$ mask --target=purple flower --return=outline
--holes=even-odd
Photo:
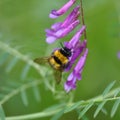
[[[58,17],[62,15],[67,12],[72,5],[77,1],[75,0],[69,0],[67,3],[58,10],[52,10],[49,16],[50,18],[54,18],[53,19]]]
[[[46,33],[47,39],[46,37],[46,42],[50,44],[57,40],[58,39],[59,39],[67,35],[76,27],[77,27],[77,26],[80,22],[78,19],[78,18],[80,14],[79,10],[80,6],[76,6],[73,10],[66,18],[63,22],[59,22],[52,25],[51,28],[52,29],[46,29]]]
[[[70,49],[70,53],[72,53],[68,59],[69,59],[69,63],[65,66],[64,72],[67,72],[71,70],[73,67],[73,70],[68,77],[67,81],[65,82],[64,87],[65,91],[68,92],[71,90],[76,88],[76,84],[77,80],[81,80],[81,76],[88,52],[87,45],[87,40],[86,40],[81,41],[80,39],[83,34],[84,31],[85,33],[86,26],[84,24],[84,20],[82,19],[83,20],[83,24],[82,26],[71,39],[70,41],[64,42],[64,47]],[[47,29],[45,30],[46,34],[46,42],[50,44],[61,38],[65,37],[66,36],[76,28],[80,23],[79,19],[78,18],[80,15],[80,10],[79,12],[80,6],[76,6],[69,15],[65,18],[63,22],[58,22],[52,25],[50,29]],[[50,18],[56,18],[62,15],[67,12],[76,1],[77,0],[70,0],[58,10],[52,10],[50,14],[49,15]],[[86,39],[86,37],[84,33],[84,38]],[[78,61],[77,64],[76,64],[76,60]],[[74,69],[73,66],[75,63],[76,65],[75,64]],[[82,11],[81,13],[83,13]],[[83,15],[82,16],[83,18]]]
[[[118,59],[120,59],[120,50],[117,54]]]
[[[82,52],[83,52],[84,48],[86,48],[87,41],[85,39],[82,43],[80,40],[80,36],[81,38],[82,34],[84,31],[86,27],[85,26],[81,26],[83,27],[79,30],[78,31],[72,38],[69,42],[65,42],[64,44],[66,45],[64,46],[72,50],[73,54],[70,59],[70,61],[69,65],[65,70],[65,71],[69,71],[74,63],[75,61]]]
[[[65,46],[69,48],[69,49],[73,49],[78,48],[76,47],[80,44],[77,43],[81,41],[79,41],[81,36],[82,36],[83,33],[86,28],[86,26],[82,26],[76,33],[69,42],[65,42]]]
[[[86,48],[83,55],[81,56],[78,62],[70,75],[69,75],[67,80],[65,84],[64,85],[64,89],[67,91],[65,92],[69,92],[71,90],[76,88],[76,84],[77,80],[81,80],[81,74],[85,63],[88,52],[88,49]]]
[[[64,43],[65,47],[69,48],[69,50],[70,48],[72,52],[72,56],[69,59],[70,63],[69,61],[69,66],[63,71],[69,71],[72,67],[72,66],[75,62],[78,57],[82,54],[83,54],[78,61],[78,62],[71,73],[68,77],[68,78],[65,84],[64,85],[64,90],[65,88],[66,92],[70,92],[69,91],[76,88],[76,82],[77,80],[81,80],[81,75],[86,59],[88,53],[88,49],[86,48],[87,46],[87,42],[86,40],[82,41],[80,41],[80,39],[82,35],[86,28],[85,26],[82,26],[81,29],[80,28],[72,38],[70,41]]]

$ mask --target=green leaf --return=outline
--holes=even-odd
[[[25,79],[27,75],[30,68],[30,66],[31,65],[27,64],[26,65],[22,71],[21,78],[23,81]]]
[[[82,120],[89,120],[89,119],[85,114],[82,118]]]
[[[51,118],[51,120],[58,120],[64,113],[64,109],[63,109],[60,111]]]
[[[120,89],[117,89],[114,94],[114,98],[115,97],[120,93]]]
[[[0,65],[4,64],[4,63],[7,59],[9,55],[7,52],[5,53],[3,53],[0,57]]]
[[[80,113],[78,117],[78,119],[81,119],[89,109],[93,106],[94,102],[90,102]]]
[[[58,104],[54,105],[44,110],[46,112],[53,111],[62,107],[63,107],[63,104]]]
[[[70,106],[65,109],[65,113],[69,112],[75,109],[83,103],[83,101],[79,101],[81,102],[78,102]]]
[[[4,96],[3,92],[2,95],[0,92],[0,98],[1,100]]]
[[[33,84],[33,89],[34,95],[37,101],[40,101],[40,92],[37,85]]]
[[[7,93],[13,90],[13,88],[6,86],[2,86],[1,88],[2,92]]]
[[[7,72],[10,72],[14,66],[15,66],[18,61],[18,58],[16,57],[14,57],[10,62],[6,69]]]
[[[111,89],[114,85],[116,81],[114,81],[108,85],[105,89],[102,95],[105,96]]]
[[[0,120],[5,120],[5,114],[3,109],[1,105],[0,106]]]
[[[107,101],[104,101],[100,104],[99,105],[96,110],[94,114],[94,119],[102,109],[106,102]]]
[[[28,101],[27,96],[25,90],[21,90],[21,97],[24,105],[27,106],[28,106]]]
[[[16,88],[22,85],[22,83],[21,83],[17,81],[18,82],[14,81],[7,81],[7,85],[13,88]]]
[[[120,99],[118,99],[114,104],[112,109],[111,112],[111,116],[112,118],[115,114],[117,110],[120,103]]]
[[[102,108],[101,110],[106,116],[108,114],[107,110],[104,108]]]

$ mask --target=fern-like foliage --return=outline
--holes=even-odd
[[[84,101],[72,102],[67,104],[67,102],[65,105],[65,103],[60,104],[50,107],[49,108],[44,110],[41,112],[27,115],[12,117],[6,117],[6,120],[22,120],[29,119],[40,118],[50,116],[54,116],[50,119],[53,120],[58,120],[63,114],[68,113],[72,111],[77,111],[78,115],[78,119],[79,119],[83,118],[86,114],[88,110],[89,110],[94,106],[96,106],[96,109],[93,116],[94,116],[94,118],[98,115],[101,110],[105,115],[107,112],[107,110],[105,108],[105,104],[111,101],[115,101],[111,110],[111,113],[110,114],[112,118],[115,114],[120,103],[120,87],[116,88],[111,90],[110,88],[109,91],[108,90],[112,84],[116,82],[112,82],[105,90],[102,94],[94,98]],[[107,91],[109,92],[105,95],[105,91]]]
[[[33,92],[35,96],[36,100],[40,100],[39,91],[37,86],[42,83],[44,84],[46,89],[48,89],[56,95],[57,96],[55,97],[60,99],[60,95],[63,96],[64,93],[62,92],[60,93],[60,92],[55,90],[55,86],[54,82],[48,81],[46,76],[49,76],[52,72],[47,69],[45,68],[47,67],[39,66],[38,64],[34,63],[32,59],[28,56],[21,53],[16,49],[11,47],[11,46],[6,43],[4,43],[0,41],[0,49],[3,51],[0,57],[0,65],[2,65],[3,67],[4,63],[6,65],[5,69],[6,72],[9,73],[12,71],[19,61],[23,61],[24,62],[24,66],[25,67],[21,68],[21,72],[22,71],[19,76],[20,76],[19,80],[17,80],[17,82],[13,80],[11,81],[7,81],[6,85],[2,86],[1,85],[1,89],[0,100],[1,98],[0,104],[4,104],[6,102],[12,97],[16,94],[21,93],[21,96],[24,104],[26,105],[28,104],[27,101],[26,92],[25,92],[27,88],[31,87],[33,88]],[[41,77],[42,81],[41,80],[37,80],[34,78],[30,78],[31,79],[29,80],[26,79],[30,79],[27,77],[27,75],[29,72],[31,67],[35,69]],[[7,66],[6,63],[7,59],[9,62],[7,62]],[[25,79],[27,80],[25,81],[23,81]],[[59,93],[59,96],[58,94]]]
[[[41,71],[41,69],[45,71],[45,68],[41,66],[41,67],[35,63],[27,56],[20,53],[17,49],[13,48],[9,45],[0,41],[0,48],[2,51],[1,55],[0,56],[0,65],[3,66],[5,65],[5,71],[10,74],[10,73],[15,66],[21,61],[25,62],[24,63],[24,66],[21,71],[19,79],[18,78],[17,82],[14,80],[5,81],[7,82],[5,84],[0,86],[0,105],[6,104],[5,103],[10,99],[15,96],[15,95],[20,94],[22,99],[23,104],[27,106],[28,104],[27,94],[26,90],[29,88],[31,88],[33,89],[33,93],[37,101],[39,101],[41,97],[40,96],[38,87],[42,82],[45,83],[46,87],[47,88],[51,90],[52,92],[54,91],[54,87],[48,82],[46,81],[45,76],[45,72]],[[42,76],[42,81],[34,78],[30,78],[30,81],[27,76],[27,75],[31,67],[32,67],[38,71],[38,75],[39,73],[41,78]],[[3,110],[1,105],[0,109],[0,116],[2,120],[3,120],[4,116],[5,116]],[[27,79],[24,81],[22,80]]]
[[[9,57],[12,56],[10,60],[9,61],[9,65],[8,63],[5,70],[7,71],[5,72],[10,72],[15,66],[18,62],[20,60],[24,61],[25,62],[25,66],[22,71],[24,71],[21,74],[21,78],[25,78],[29,70],[29,67],[27,66],[36,66],[36,67],[38,70],[39,72],[39,67],[36,65],[34,65],[33,61],[28,58],[28,57],[23,55],[15,49],[6,44],[7,43],[0,42],[0,50],[1,48],[3,50],[3,54],[1,56],[1,60],[0,58],[1,62],[0,60],[1,65],[4,65],[5,61],[7,61],[7,57],[9,59]],[[1,96],[5,93],[6,94],[2,96],[4,97],[1,97],[1,99],[0,103],[2,104],[15,94],[17,94],[17,92],[24,91],[26,87],[28,87],[28,86],[32,86],[33,85],[31,83],[32,82],[24,83],[24,84],[20,81],[19,81],[16,83],[12,81],[9,81],[5,86],[1,86]],[[35,84],[34,82],[36,81],[33,82],[35,86]],[[31,84],[31,85],[29,85],[28,84]],[[28,85],[27,86],[26,85],[26,84]]]
[[[13,81],[13,80],[8,82],[3,86],[0,87],[1,92],[0,93],[0,118],[3,120],[22,120],[29,119],[40,118],[50,116],[54,116],[50,119],[53,120],[58,120],[63,114],[68,113],[72,111],[76,111],[78,115],[78,119],[80,119],[86,117],[86,113],[94,106],[96,106],[96,109],[93,116],[95,119],[101,110],[105,115],[107,112],[107,110],[105,108],[105,104],[111,101],[115,101],[111,110],[110,116],[113,117],[115,114],[117,110],[120,103],[120,87],[111,90],[115,84],[115,81],[114,81],[108,85],[102,94],[94,98],[84,101],[83,100],[81,101],[73,102],[73,94],[69,97],[69,101],[68,103],[66,102],[65,101],[57,105],[49,107],[41,112],[32,114],[24,115],[14,117],[5,117],[4,111],[2,107],[2,105],[6,103],[10,99],[15,96],[15,95],[20,94],[22,99],[23,104],[26,106],[28,105],[27,91],[25,91],[29,88],[33,88],[33,92],[35,97],[38,102],[41,98],[39,92],[38,85],[43,84],[47,87],[46,88],[53,92],[56,97],[57,98],[61,99],[61,96],[64,97],[64,92],[60,91],[56,91],[53,82],[52,84],[45,79],[46,73],[51,75],[51,71],[50,73],[45,72],[46,71],[46,68],[45,68],[36,64],[32,61],[29,57],[22,54],[17,50],[11,47],[5,43],[1,42],[0,43],[0,49],[3,51],[1,57],[0,61],[1,65],[4,65],[5,61],[7,61],[8,58],[9,60],[9,56],[12,56],[9,63],[6,67],[6,72],[9,72],[17,65],[18,61],[24,61],[25,67],[23,67],[20,80],[21,79],[25,79],[30,69],[30,67],[32,67],[37,70],[40,75],[44,80],[42,81],[35,79],[28,80],[25,82],[21,81],[23,80],[16,81],[18,82]],[[41,67],[44,69],[44,73],[42,70],[41,72]]]

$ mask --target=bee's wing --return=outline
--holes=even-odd
[[[59,84],[61,81],[62,76],[62,72],[57,70],[54,70],[54,76],[57,84]]]
[[[44,64],[48,62],[49,57],[39,57],[41,58],[37,58],[33,61],[39,64]]]

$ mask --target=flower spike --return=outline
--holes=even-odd
[[[69,41],[64,42],[64,46],[61,47],[63,48],[56,48],[55,50],[54,48],[53,54],[55,51],[56,53],[56,49],[58,50],[58,53],[54,55],[54,53],[53,56],[54,56],[53,60],[56,61],[57,65],[62,68],[62,72],[67,72],[71,70],[73,70],[72,71],[68,77],[66,82],[64,84],[64,88],[67,93],[76,88],[76,84],[79,79],[80,81],[82,77],[81,75],[84,67],[88,52],[86,36],[86,27],[84,21],[83,11],[82,4],[82,0],[80,0],[80,7],[79,5],[74,7],[74,9],[68,15],[64,20],[63,22],[58,22],[53,24],[50,29],[47,29],[45,30],[46,34],[46,42],[49,44],[53,43],[59,39],[60,39],[66,36],[76,28],[80,23],[79,16],[81,15],[82,26],[81,27]],[[49,17],[53,19],[58,17],[66,13],[73,5],[76,1],[77,0],[70,0],[58,10],[52,10],[50,14],[49,13]],[[81,41],[81,36],[84,35],[84,39],[85,40]],[[55,67],[56,64],[52,65]],[[77,59],[77,64],[76,62]],[[58,54],[59,52],[59,56]],[[73,66],[74,64],[74,68]],[[56,70],[58,70],[57,68]],[[55,56],[56,55],[58,56]],[[64,61],[65,60],[67,61]]]

